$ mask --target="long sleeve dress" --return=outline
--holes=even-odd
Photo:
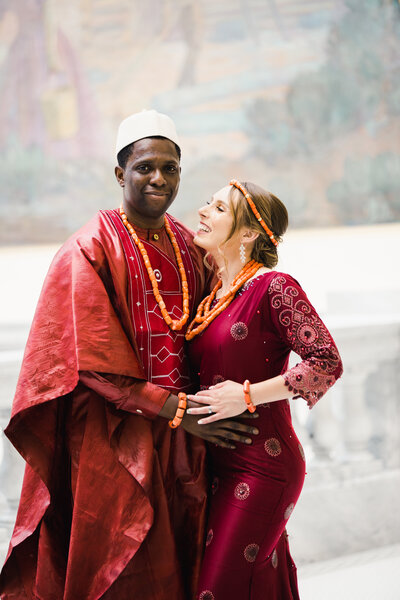
[[[257,406],[259,417],[256,424],[259,432],[250,446],[240,445],[234,450],[209,445],[213,475],[206,544],[197,598],[203,600],[290,600],[298,598],[296,570],[289,553],[285,527],[301,492],[305,474],[304,452],[292,426],[289,400],[282,400]],[[282,374],[290,392],[303,397],[311,408],[333,384],[342,372],[342,363],[333,339],[297,281],[287,274],[270,271],[247,282],[229,306],[198,336],[188,345],[191,361],[199,376],[202,389],[225,380],[259,382]],[[288,360],[291,349],[303,359],[294,367],[288,370]]]

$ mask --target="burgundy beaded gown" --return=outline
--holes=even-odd
[[[305,474],[304,452],[292,426],[289,401],[284,400],[257,406],[259,417],[256,423],[259,433],[249,447],[238,443],[236,451],[209,444],[213,481],[210,500],[206,545],[197,596],[198,600],[298,600],[296,568],[290,556],[285,527],[301,492]],[[334,341],[297,281],[287,274],[271,270],[246,283],[229,306],[199,335],[188,345],[193,368],[199,373],[201,389],[225,380],[259,382],[282,374],[289,391],[304,398],[311,408],[333,384],[342,372],[342,363]],[[288,371],[288,360],[291,349],[303,360]]]

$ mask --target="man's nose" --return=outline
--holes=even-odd
[[[161,170],[157,169],[152,172],[152,175],[150,181],[152,185],[163,186],[166,182],[166,180]]]

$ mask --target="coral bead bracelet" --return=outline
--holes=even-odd
[[[245,380],[243,384],[243,388],[244,398],[247,408],[250,413],[254,413],[256,411],[256,407],[255,406],[251,400],[250,393],[250,382],[249,380]]]
[[[181,423],[187,407],[187,395],[182,392],[178,394],[178,407],[175,415],[173,419],[168,422],[169,426],[174,429],[178,427]]]

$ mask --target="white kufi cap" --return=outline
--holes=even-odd
[[[159,113],[155,110],[142,110],[141,112],[133,114],[123,120],[120,125],[118,130],[116,146],[116,156],[124,148],[134,142],[147,137],[160,136],[169,139],[180,147],[180,145],[175,126],[171,118],[164,114]]]

